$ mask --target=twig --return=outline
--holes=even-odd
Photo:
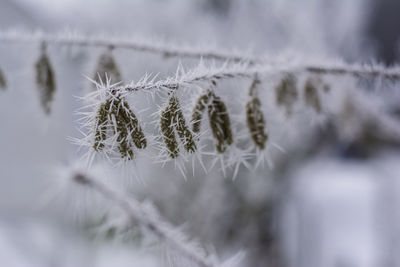
[[[134,199],[130,199],[128,200],[121,196],[115,191],[109,188],[105,185],[89,177],[85,174],[77,173],[73,176],[73,180],[77,183],[88,187],[100,194],[106,199],[116,204],[119,208],[125,212],[131,224],[138,224],[147,229],[160,239],[168,243],[172,247],[181,253],[185,257],[195,262],[198,266],[205,267],[212,267],[216,265],[211,260],[211,259],[202,253],[192,244],[183,241],[184,238],[175,236],[177,233],[173,231],[170,225],[153,214],[151,214],[142,207],[141,203]]]
[[[214,48],[206,47],[183,45],[179,45],[171,43],[168,44],[159,40],[153,39],[148,39],[141,37],[135,39],[133,38],[119,38],[102,35],[90,36],[75,32],[69,32],[54,34],[39,32],[6,31],[4,32],[0,32],[0,41],[7,41],[30,42],[34,41],[39,42],[45,42],[49,44],[82,46],[95,47],[109,47],[127,49],[143,52],[158,54],[168,57],[190,58],[199,59],[199,58],[238,62],[248,62],[255,63],[259,60],[249,55],[233,51],[229,52],[221,51]]]
[[[197,59],[201,58],[205,59],[232,62],[236,63],[241,62],[246,62],[249,67],[255,65],[265,65],[279,67],[286,63],[275,59],[268,59],[262,56],[257,57],[235,50],[228,52],[215,48],[168,43],[154,39],[147,39],[142,37],[130,38],[120,38],[103,35],[95,35],[91,36],[75,32],[65,32],[53,34],[41,32],[27,32],[12,30],[7,31],[0,31],[0,41],[27,42],[45,42],[48,44],[65,45],[89,47],[109,47],[126,49],[162,55],[166,57],[188,58]],[[342,75],[351,75],[357,77],[367,77],[389,79],[396,80],[400,79],[400,68],[390,68],[379,65],[366,65],[348,64],[344,63],[336,66],[330,66],[322,64],[303,64],[299,67],[306,71],[317,74]]]
[[[178,69],[176,76],[167,78],[162,80],[155,81],[156,76],[151,79],[151,76],[147,75],[137,82],[132,82],[129,84],[121,86],[112,86],[109,88],[112,92],[129,93],[143,90],[148,91],[156,89],[161,89],[174,90],[180,87],[187,86],[201,82],[215,82],[219,80],[237,78],[252,78],[256,75],[292,73],[312,73],[326,75],[339,75],[343,76],[348,75],[359,78],[364,77],[384,78],[394,80],[400,79],[400,72],[398,68],[386,69],[380,66],[375,66],[351,65],[347,66],[343,65],[321,65],[317,67],[310,67],[300,64],[287,64],[279,66],[267,65],[257,65],[251,66],[248,64],[239,63],[235,64],[225,64],[220,67],[211,66],[206,68],[201,62],[198,67],[188,72],[183,71]]]

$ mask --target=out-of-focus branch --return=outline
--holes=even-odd
[[[177,251],[184,257],[194,262],[199,266],[204,267],[211,267],[216,266],[211,257],[206,255],[203,252],[196,243],[190,242],[188,240],[182,233],[173,228],[170,224],[163,220],[151,210],[145,208],[141,203],[134,199],[128,199],[122,196],[117,192],[109,188],[104,184],[90,177],[86,174],[80,173],[75,173],[72,179],[77,183],[86,186],[100,194],[104,198],[114,203],[127,215],[129,222],[133,225],[139,225],[145,228],[152,233],[159,239],[165,242],[170,246]]]

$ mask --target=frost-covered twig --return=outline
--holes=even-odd
[[[237,62],[246,62],[249,67],[253,65],[264,65],[281,68],[287,64],[287,60],[283,61],[279,58],[267,58],[262,55],[257,57],[239,50],[226,51],[216,47],[196,46],[184,44],[169,43],[155,38],[133,37],[111,37],[108,35],[87,35],[80,33],[71,31],[51,34],[39,31],[33,32],[27,32],[15,30],[10,30],[6,31],[0,31],[0,41],[37,42],[43,42],[50,44],[90,47],[107,47],[127,49],[143,52],[158,54],[168,57],[200,59],[199,58],[239,63]],[[351,75],[357,77],[367,77],[398,80],[400,79],[400,70],[397,66],[389,68],[380,64],[366,65],[342,63],[335,65],[322,63],[308,63],[304,62],[295,65],[305,71],[318,74],[340,75]],[[288,63],[293,65],[295,59]]]
[[[73,180],[77,183],[88,187],[100,194],[106,199],[116,204],[128,217],[130,223],[140,225],[152,233],[158,238],[163,241],[176,250],[184,257],[195,262],[198,266],[207,267],[217,266],[216,260],[216,256],[211,257],[205,254],[196,243],[190,242],[188,240],[181,232],[177,232],[170,224],[161,219],[159,215],[150,210],[145,208],[142,204],[134,199],[127,200],[115,191],[107,187],[107,186],[83,173],[74,173]]]
[[[110,47],[128,49],[143,52],[158,54],[168,57],[190,58],[199,59],[199,58],[238,62],[258,62],[258,59],[242,52],[235,51],[229,52],[223,51],[216,48],[201,46],[181,45],[170,43],[153,38],[135,37],[136,38],[128,37],[111,37],[108,35],[95,35],[91,36],[76,32],[65,32],[53,34],[38,31],[36,32],[26,32],[15,30],[10,30],[8,31],[0,32],[0,41],[18,41],[29,42],[34,41],[41,42],[45,42],[49,44],[68,45],[95,47]]]
[[[120,86],[114,86],[111,88],[113,92],[128,93],[143,90],[165,89],[172,90],[198,83],[205,82],[216,82],[217,80],[237,78],[252,78],[256,75],[294,73],[294,74],[305,73],[312,73],[328,75],[348,75],[358,77],[370,77],[370,76],[390,79],[393,80],[400,79],[400,69],[396,68],[386,69],[381,66],[346,65],[341,63],[335,64],[322,64],[318,67],[308,67],[308,65],[293,63],[287,63],[279,66],[267,65],[257,64],[259,65],[250,65],[247,63],[230,64],[226,63],[219,67],[212,66],[207,67],[200,63],[198,67],[190,71],[186,72],[179,68],[175,77],[171,77],[161,80],[155,81],[155,77],[151,78],[150,74],[145,76],[137,82],[132,82],[126,85]]]

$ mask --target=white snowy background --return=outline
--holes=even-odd
[[[397,149],[386,149],[366,160],[350,159],[342,156],[334,149],[299,157],[296,151],[304,151],[313,146],[312,137],[315,130],[309,117],[295,125],[302,128],[297,137],[278,136],[274,141],[285,149],[287,153],[275,152],[275,168],[263,167],[253,172],[242,168],[234,181],[215,170],[206,175],[200,171],[186,181],[173,167],[164,168],[144,162],[138,165],[144,183],[110,168],[99,171],[122,187],[129,188],[137,198],[152,200],[163,215],[176,225],[184,224],[186,232],[207,244],[213,244],[222,259],[241,249],[248,252],[244,265],[254,266],[345,267],[400,266],[399,248],[400,156]],[[39,43],[0,42],[0,66],[7,76],[9,88],[0,94],[0,266],[114,266],[163,266],[165,259],[158,254],[116,241],[93,241],[83,229],[81,217],[95,212],[86,210],[77,191],[60,192],[56,190],[59,170],[75,164],[80,154],[67,137],[79,137],[76,112],[81,104],[75,96],[82,96],[89,85],[84,76],[92,76],[93,68],[101,49],[49,46],[49,54],[55,70],[57,87],[50,116],[43,115],[34,82],[33,64],[39,55]],[[279,55],[291,56],[340,58],[353,62],[369,62],[376,57],[376,46],[367,34],[367,23],[374,11],[373,0],[301,0],[248,1],[118,0],[109,1],[103,0],[1,0],[0,5],[0,29],[40,30],[55,32],[71,29],[90,34],[97,33],[154,37],[172,41],[196,44],[212,43],[223,49],[235,48],[275,57]],[[115,57],[120,66],[125,81],[136,80],[147,72],[160,73],[164,77],[175,72],[178,60],[134,51],[116,50]],[[279,238],[280,263],[275,265],[265,258],[263,242],[271,227]],[[282,200],[272,225],[263,225],[270,197],[280,193]],[[281,178],[284,189],[272,187],[272,180]],[[194,66],[198,61],[190,60],[182,62],[187,67]],[[271,127],[281,124],[272,120]]]

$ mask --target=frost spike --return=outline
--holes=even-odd
[[[51,110],[50,104],[53,99],[53,95],[56,89],[54,75],[53,70],[48,57],[46,53],[46,44],[43,43],[41,46],[41,55],[35,65],[36,73],[36,79],[37,87],[39,91],[41,104],[46,114],[50,114]]]
[[[7,82],[4,74],[2,70],[0,68],[0,89],[1,89],[5,90],[7,86]]]
[[[289,117],[292,115],[293,107],[293,105],[298,98],[298,94],[296,86],[297,80],[294,74],[289,73],[285,73],[282,79],[278,85],[275,89],[276,95],[276,101],[277,105],[282,106],[286,109],[286,116]]]
[[[249,89],[249,93],[250,99],[246,105],[246,120],[249,131],[252,139],[256,145],[261,149],[265,149],[265,144],[268,139],[268,135],[265,132],[265,122],[263,114],[261,108],[261,102],[256,93],[256,88],[259,83],[260,85],[260,80],[256,77],[255,77]]]
[[[102,81],[106,81],[108,77],[113,83],[122,81],[122,77],[118,66],[116,63],[112,54],[113,47],[111,45],[106,51],[101,54],[96,67],[94,74],[93,80],[99,83]]]

